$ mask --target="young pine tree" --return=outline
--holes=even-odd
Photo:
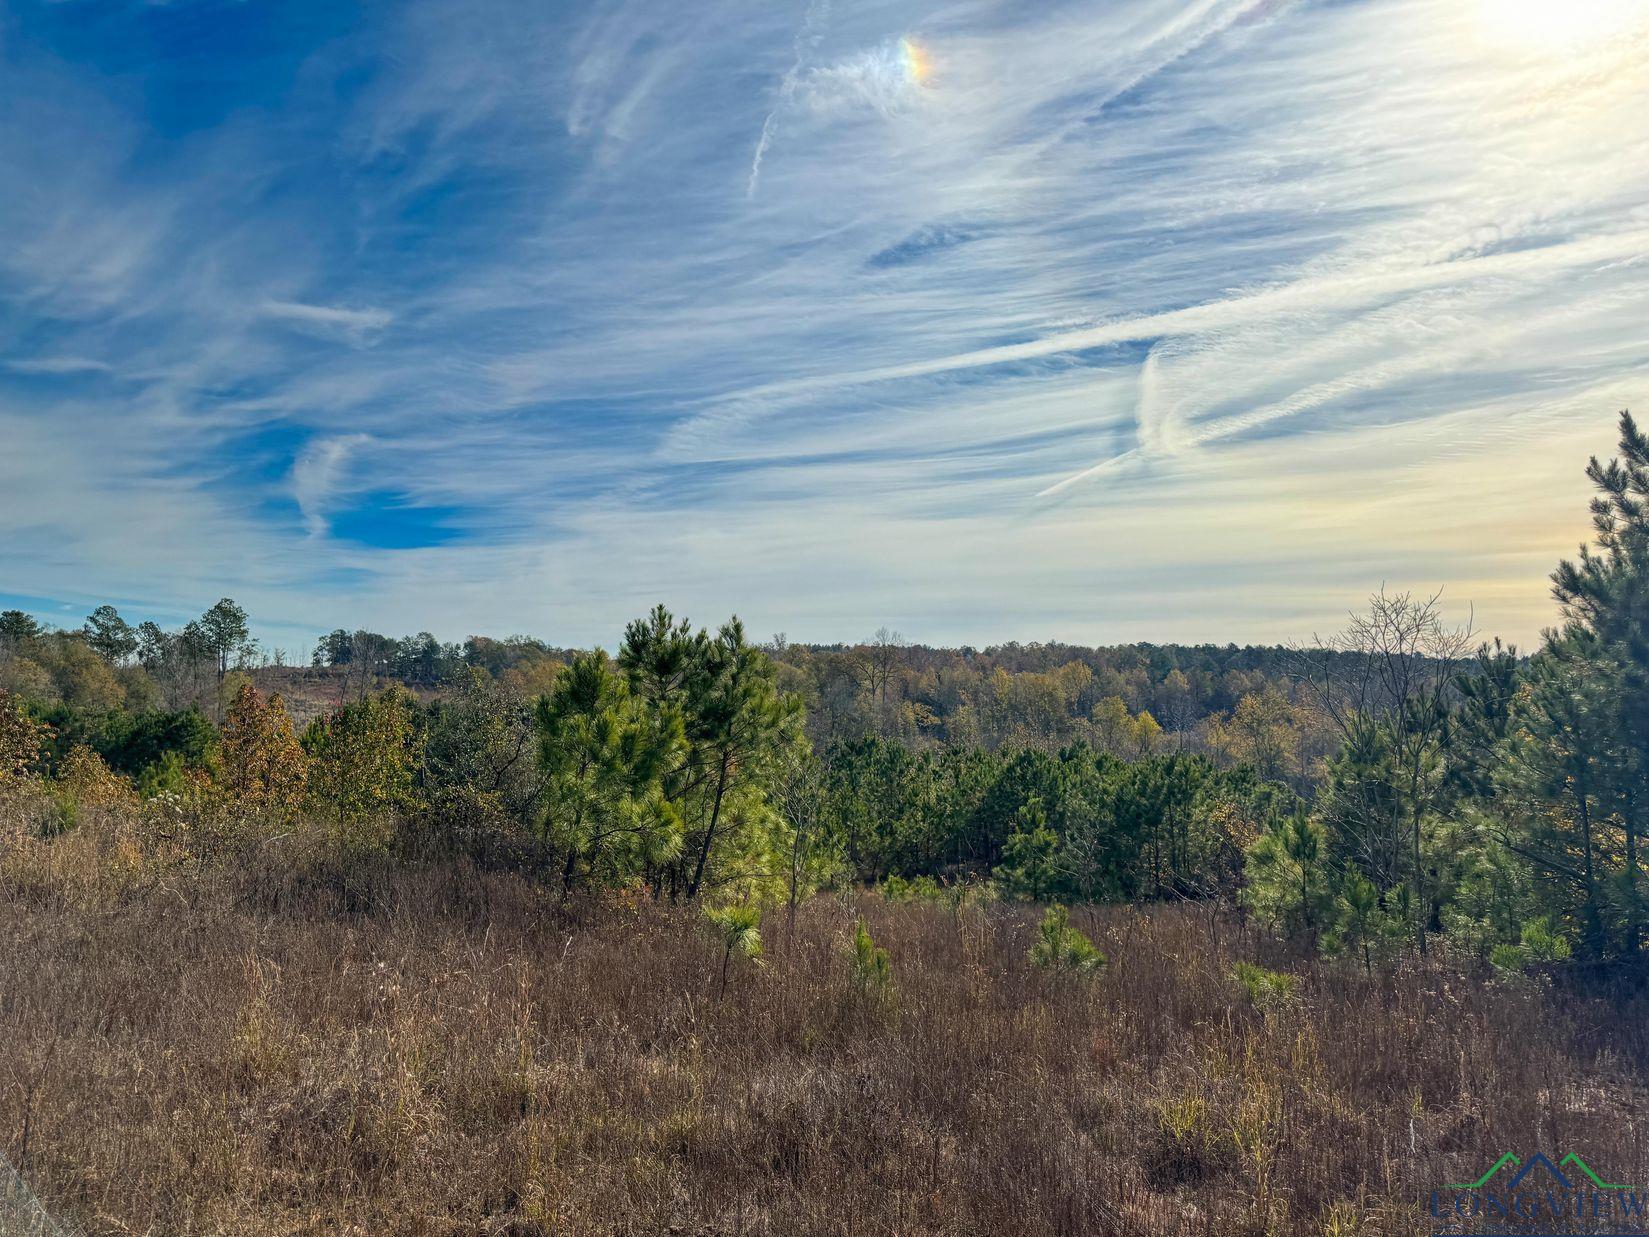
[[[1624,721],[1620,665],[1601,650],[1596,636],[1581,627],[1552,638],[1525,670],[1497,780],[1500,788],[1498,807],[1513,825],[1507,842],[1536,869],[1538,893],[1550,912],[1576,925],[1583,955],[1600,959],[1618,939],[1631,939],[1637,907],[1613,907],[1614,893],[1622,882],[1635,886],[1630,827],[1620,828],[1631,819],[1631,761]]]
[[[722,948],[719,993],[725,994],[728,982],[731,959],[736,955],[752,961],[759,959],[762,952],[762,942],[760,933],[761,909],[749,902],[706,909],[705,916]]]
[[[782,870],[785,835],[774,799],[793,749],[804,742],[800,699],[779,691],[772,663],[761,650],[747,643],[742,625],[733,618],[713,636],[678,622],[661,606],[647,618],[630,624],[618,659],[635,692],[653,708],[675,710],[683,720],[684,747],[662,780],[663,793],[683,822],[682,852],[660,876],[673,894],[693,898],[744,873]]]
[[[1335,900],[1335,919],[1325,944],[1333,949],[1345,949],[1360,957],[1366,974],[1372,974],[1374,946],[1390,935],[1391,920],[1382,907],[1379,892],[1373,884],[1356,871],[1346,871]]]
[[[684,743],[681,720],[672,702],[653,707],[632,693],[626,680],[600,650],[578,656],[559,674],[549,695],[539,699],[535,712],[540,766],[544,775],[542,830],[547,840],[562,853],[561,880],[563,898],[569,895],[579,880],[594,877],[617,883],[650,874],[679,855],[683,840],[677,807],[664,794],[663,780],[680,756]]]
[[[1245,867],[1247,882],[1240,899],[1264,922],[1315,941],[1325,926],[1333,901],[1333,888],[1326,863],[1326,835],[1321,825],[1302,814],[1276,820],[1247,848]]]
[[[880,997],[890,988],[892,976],[890,957],[887,950],[876,945],[864,921],[861,917],[857,922],[850,952],[850,964],[855,985],[863,997]]]
[[[1102,970],[1108,963],[1107,958],[1084,933],[1071,927],[1069,909],[1061,904],[1047,908],[1039,928],[1039,936],[1029,953],[1030,961],[1039,968],[1078,973]]]

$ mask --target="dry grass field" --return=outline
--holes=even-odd
[[[1299,957],[1198,907],[1119,908],[1075,914],[1111,960],[1097,975],[1046,974],[1028,962],[1039,913],[995,902],[961,908],[820,896],[802,906],[791,931],[782,908],[767,913],[761,962],[735,960],[723,994],[719,951],[696,910],[609,899],[562,907],[523,880],[467,861],[340,860],[286,838],[240,853],[230,862],[119,877],[127,840],[108,814],[53,843],[10,841],[0,892],[0,1144],[62,1219],[95,1234],[837,1234],[1406,1234],[1432,1231],[1422,1200],[1502,1149],[1564,1148],[1621,1174],[1649,1169],[1643,1110],[1649,1071],[1649,1003],[1629,996],[1584,999],[1541,985],[1505,985],[1436,961],[1382,975]],[[893,960],[886,993],[854,981],[847,945],[859,915]],[[1296,976],[1294,991],[1251,994],[1232,974],[1247,959]]]

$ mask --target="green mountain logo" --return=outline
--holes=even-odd
[[[1504,1188],[1514,1190],[1533,1169],[1543,1167],[1565,1189],[1575,1189],[1578,1183],[1589,1183],[1594,1189],[1605,1190],[1635,1189],[1639,1187],[1605,1182],[1577,1153],[1570,1152],[1555,1164],[1543,1153],[1537,1152],[1525,1161],[1510,1151],[1503,1153],[1476,1181],[1464,1183],[1451,1183],[1448,1188],[1460,1190],[1484,1188],[1500,1174],[1511,1174]]]

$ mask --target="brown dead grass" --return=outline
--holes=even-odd
[[[1575,1151],[1621,1178],[1649,1179],[1642,1104],[1649,1051],[1643,1004],[1496,985],[1439,964],[1378,977],[1285,954],[1192,908],[1120,909],[1076,915],[1113,961],[1097,978],[1051,977],[1026,962],[1037,914],[997,904],[963,910],[821,897],[803,906],[792,937],[778,911],[767,918],[765,963],[742,968],[718,1000],[718,956],[693,911],[611,901],[562,911],[523,880],[456,861],[399,869],[386,860],[295,860],[275,845],[222,869],[121,884],[101,900],[57,895],[48,880],[0,882],[0,1140],[60,1215],[102,1234],[894,1234],[1431,1233],[1420,1200],[1505,1149]],[[857,914],[894,959],[892,999],[868,999],[852,980],[845,952]],[[1245,957],[1298,972],[1298,997],[1256,1009],[1229,973]]]

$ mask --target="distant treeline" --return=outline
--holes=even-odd
[[[1052,751],[1076,741],[1125,759],[1169,751],[1203,753],[1223,768],[1248,763],[1265,779],[1281,778],[1301,791],[1313,786],[1334,743],[1329,725],[1300,687],[1300,653],[1281,647],[1134,645],[1096,648],[1059,644],[1009,644],[980,650],[916,645],[885,629],[857,645],[801,645],[776,637],[758,646],[775,665],[779,689],[800,698],[808,737],[819,750],[875,736],[912,749],[1037,747]],[[129,627],[112,606],[99,607],[80,630],[50,631],[19,610],[0,615],[0,687],[68,714],[193,708],[220,721],[242,673],[278,681],[294,710],[305,716],[398,683],[425,697],[459,690],[476,669],[524,698],[542,695],[579,652],[523,635],[444,642],[427,632],[398,638],[366,630],[336,629],[320,639],[312,655],[313,679],[269,656],[249,638],[247,616],[231,599],[221,600],[199,620],[169,633],[150,623]]]
[[[1639,844],[1649,826],[1649,444],[1623,413],[1619,460],[1592,463],[1594,542],[1551,577],[1563,620],[1528,658],[1446,623],[1438,599],[1382,592],[1338,634],[1309,648],[1004,646],[979,652],[918,647],[885,630],[858,646],[752,644],[736,618],[710,631],[658,609],[627,627],[616,653],[556,649],[531,639],[440,641],[334,631],[316,649],[317,670],[282,670],[284,686],[334,693],[300,731],[249,641],[245,612],[226,598],[178,632],[127,623],[103,606],[76,632],[49,631],[15,610],[0,617],[0,779],[33,788],[42,836],[75,828],[83,804],[129,796],[138,819],[165,813],[168,838],[239,836],[308,823],[352,848],[471,847],[504,854],[563,893],[621,887],[668,899],[790,897],[819,884],[876,880],[894,892],[957,897],[965,887],[1038,900],[1235,899],[1263,923],[1363,963],[1442,942],[1516,968],[1575,955],[1595,961],[1639,954],[1647,921]]]

